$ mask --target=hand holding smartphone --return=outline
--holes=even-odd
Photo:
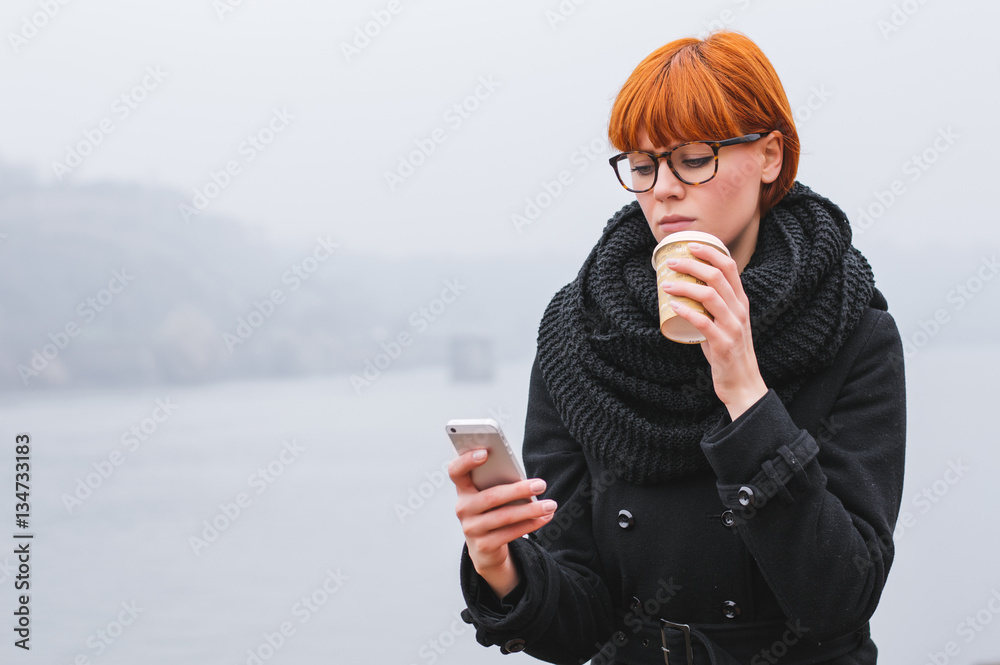
[[[461,455],[471,450],[483,448],[488,451],[487,461],[472,470],[471,479],[476,488],[481,491],[500,484],[513,483],[527,479],[519,461],[511,449],[499,425],[494,419],[455,419],[448,422],[445,429],[457,452]],[[528,503],[527,499],[512,501],[510,505]],[[538,500],[532,495],[531,501]]]

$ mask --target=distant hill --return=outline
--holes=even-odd
[[[178,214],[179,193],[119,183],[60,188],[39,184],[26,171],[0,165],[0,279],[5,286],[0,301],[0,388],[9,389],[203,382],[242,377],[333,372],[360,372],[403,333],[413,338],[392,361],[394,367],[446,361],[451,337],[471,333],[491,339],[498,359],[523,357],[533,351],[538,320],[549,296],[575,274],[576,265],[540,260],[525,262],[428,257],[401,261],[344,252],[334,234],[280,245],[248,226],[202,213],[187,225]]]

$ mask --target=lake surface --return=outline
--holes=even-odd
[[[453,511],[455,494],[442,469],[453,453],[442,427],[449,418],[491,416],[501,421],[514,447],[522,440],[529,362],[501,366],[494,383],[453,384],[443,369],[388,370],[358,395],[346,375],[179,388],[2,396],[0,473],[11,488],[14,434],[27,431],[32,436],[32,650],[27,654],[3,644],[21,662],[68,665],[80,657],[101,665],[316,663],[452,664],[507,662],[497,648],[480,648],[470,627],[456,619],[464,606],[457,583],[462,536]],[[998,500],[995,419],[1000,349],[924,348],[908,363],[909,435],[903,510],[911,515],[906,528],[897,529],[897,557],[872,629],[884,664],[923,665],[935,651],[950,664],[1000,662],[1000,621],[988,607],[993,593],[1000,599],[999,537],[993,510]],[[14,500],[9,490],[0,506],[5,525],[0,561],[4,635],[12,642]]]

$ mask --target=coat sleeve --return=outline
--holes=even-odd
[[[614,617],[609,593],[602,579],[602,572],[592,533],[591,498],[602,487],[592,479],[581,448],[566,430],[551,400],[536,360],[532,369],[524,440],[522,453],[528,476],[546,479],[547,487],[544,497],[556,500],[558,507],[552,522],[529,536],[510,542],[510,550],[522,578],[518,587],[502,599],[497,599],[488,585],[475,571],[466,547],[462,551],[461,584],[468,610],[465,616],[476,628],[476,639],[485,646],[498,644],[504,653],[523,650],[533,657],[553,663],[583,663],[599,651],[614,630]]]
[[[901,500],[905,441],[905,393],[902,346],[896,326],[889,313],[878,311],[848,369],[842,386],[815,437],[795,424],[786,408],[772,390],[734,422],[723,422],[703,440],[702,447],[717,476],[718,490],[723,503],[735,513],[737,526],[745,544],[785,614],[808,629],[807,637],[819,641],[857,629],[867,622],[877,606],[894,554],[892,535]]]

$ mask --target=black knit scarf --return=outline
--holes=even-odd
[[[663,337],[658,328],[658,302],[651,256],[656,242],[637,202],[632,202],[612,217],[575,280],[556,293],[542,317],[538,338],[538,361],[552,398],[568,430],[593,457],[619,477],[634,484],[660,483],[709,469],[699,444],[708,430],[719,422],[726,410],[714,392],[709,365],[699,345],[678,344]],[[829,364],[860,319],[875,291],[871,267],[851,242],[850,222],[836,205],[797,182],[785,197],[762,218],[755,252],[741,276],[748,299],[757,360],[764,381],[787,404],[810,374]]]

